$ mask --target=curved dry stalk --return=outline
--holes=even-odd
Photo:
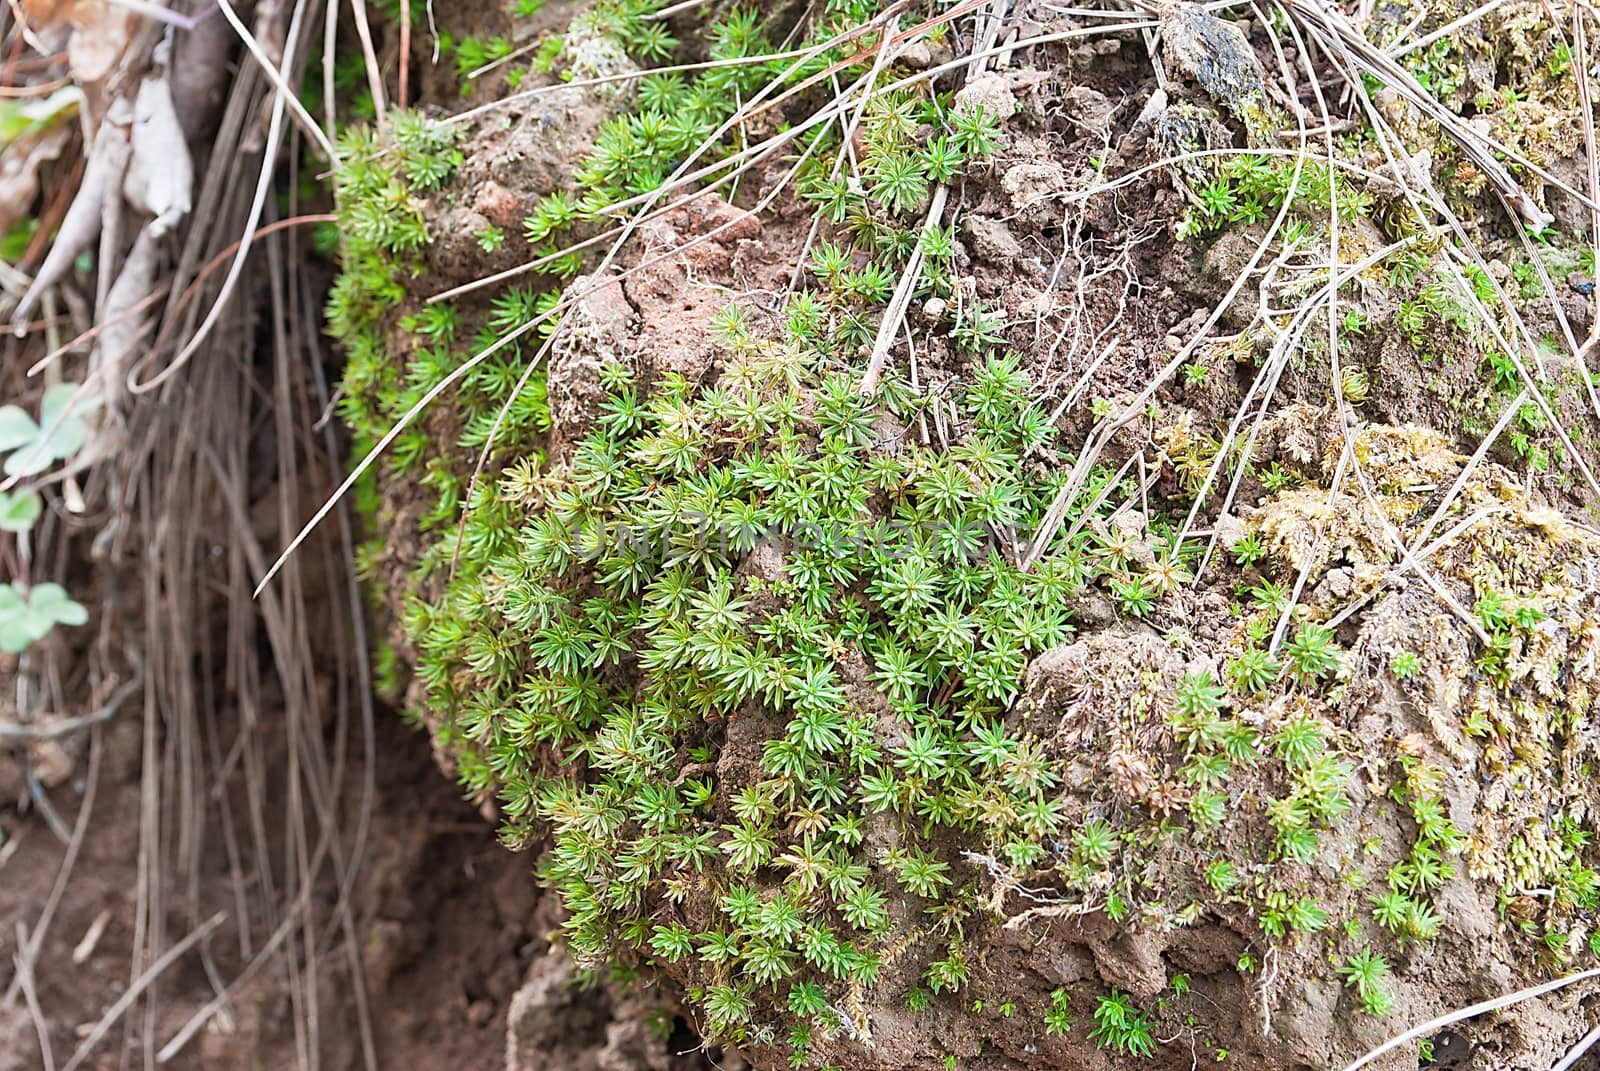
[[[1579,1042],[1575,1044],[1561,1060],[1551,1068],[1551,1071],[1568,1071],[1576,1065],[1579,1059],[1592,1049],[1600,1040],[1600,1025],[1596,1025]]]
[[[99,708],[88,714],[54,720],[24,724],[0,722],[0,739],[27,740],[55,739],[73,734],[108,720],[144,685],[143,676],[141,675],[123,685]]]
[[[1031,568],[1048,550],[1099,457],[1115,433],[1143,412],[1161,386],[1185,364],[1236,298],[1258,266],[1288,216],[1304,163],[1303,157],[1297,157],[1294,174],[1284,203],[1240,273],[1194,334],[1163,367],[1154,372],[1149,383],[1119,415],[1102,422],[1092,429],[1064,483],[1045,513],[1020,562],[1024,570]],[[1116,187],[1116,182],[1093,187],[1084,195]]]
[[[1384,50],[1391,59],[1397,60],[1447,37],[1476,22],[1503,6],[1512,0],[1488,0],[1488,2],[1466,13],[1418,39],[1402,43],[1404,35],[1395,44]],[[1419,20],[1425,19],[1432,11],[1424,5],[1417,16]]]
[[[1443,129],[1487,179],[1529,225],[1542,230],[1553,218],[1535,203],[1498,158],[1497,153],[1529,169],[1542,180],[1588,203],[1588,196],[1572,188],[1523,155],[1475,130],[1420,86],[1410,72],[1357,31],[1342,12],[1327,7],[1318,0],[1283,0],[1285,7],[1297,17],[1329,52],[1341,52],[1361,71],[1382,81]]]
[[[877,333],[859,387],[861,393],[870,396],[876,395],[878,382],[896,337],[899,333],[922,270],[924,259],[923,246],[919,241],[912,251],[880,320]],[[1005,0],[995,0],[991,17],[985,25],[980,44],[976,43],[975,51],[985,54],[968,68],[969,76],[986,72],[1000,27],[1004,21]],[[937,226],[943,215],[949,193],[948,183],[940,182],[930,200],[921,229],[921,234]],[[891,58],[890,50],[882,49],[873,72],[875,77],[880,65]],[[848,134],[844,143],[849,144]]]
[[[1510,358],[1527,387],[1497,423],[1495,429],[1468,462],[1456,483],[1457,494],[1523,402],[1534,398],[1587,479],[1592,479],[1586,463],[1575,452],[1568,434],[1533,383],[1519,346],[1513,346],[1503,335],[1496,320],[1447,257],[1458,256],[1475,267],[1482,278],[1491,279],[1499,305],[1506,310],[1522,348],[1532,351],[1534,343],[1514,304],[1489,272],[1484,258],[1438,191],[1430,187],[1420,194],[1411,188],[1407,168],[1402,165],[1393,144],[1399,140],[1373,105],[1353,67],[1345,67],[1344,78],[1367,115],[1406,201],[1419,219],[1426,219],[1430,209],[1444,219],[1456,245],[1447,249],[1446,267],[1456,276],[1455,281],[1477,317]],[[1483,639],[1480,626],[1410,554],[1397,530],[1385,523],[1386,534],[1400,555],[1402,571],[1414,568],[1456,616]],[[1439,505],[1423,530],[1428,533],[1442,519],[1454,495]],[[1341,62],[1351,63],[1350,54],[1342,52],[1337,42],[1330,57],[1337,68]],[[1592,404],[1600,415],[1600,400],[1596,400],[1593,384],[1585,382]],[[1307,52],[1292,19],[1287,20],[1304,56]],[[1371,490],[1359,473],[1364,493],[1371,499]],[[1337,344],[1330,346],[1336,356]],[[1313,75],[1313,85],[1320,90]]]
[[[377,125],[382,129],[387,127],[387,110],[381,66],[376,54],[367,11],[366,0],[349,0],[358,39],[364,56],[368,86],[372,97]],[[338,0],[329,0],[330,5],[337,5]]]
[[[30,943],[25,925],[19,918],[15,923],[16,952],[13,957],[15,975],[31,1019],[40,1052],[42,1071],[55,1071],[55,1064],[49,1034],[49,1025],[44,1015],[37,996],[33,974],[33,963],[21,953]]]

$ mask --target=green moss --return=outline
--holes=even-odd
[[[983,309],[968,309],[948,330],[984,368],[965,400],[963,443],[948,452],[889,441],[881,420],[914,421],[928,403],[892,379],[870,400],[840,359],[854,353],[918,234],[908,223],[937,168],[945,179],[995,142],[993,120],[900,96],[874,107],[866,164],[881,179],[868,193],[832,191],[844,241],[822,249],[824,289],[794,301],[784,341],[761,342],[738,315],[723,321],[727,350],[718,382],[700,387],[674,376],[637,384],[626,368],[605,370],[612,398],[595,431],[549,471],[535,448],[549,420],[542,375],[530,378],[493,443],[497,409],[522,378],[524,356],[513,348],[464,377],[459,449],[491,448],[504,472],[464,503],[463,467],[433,421],[408,428],[389,449],[387,471],[407,471],[438,498],[420,524],[446,532],[464,515],[458,574],[438,604],[413,603],[405,624],[422,657],[415,671],[468,789],[499,792],[513,843],[552,827],[557,841],[543,871],[567,902],[572,949],[589,965],[637,954],[685,965],[714,1033],[741,1035],[784,1005],[797,1034],[838,1025],[818,994],[873,983],[890,951],[927,927],[958,925],[970,895],[954,845],[985,828],[1022,858],[1053,828],[1040,756],[997,723],[1029,655],[1068,636],[1064,606],[1087,576],[1077,563],[1024,574],[1013,561],[1015,533],[1041,516],[1054,484],[1019,480],[1023,465],[1038,465],[1049,436],[1014,360],[991,351],[999,338]],[[391,144],[351,131],[339,184],[344,269],[329,304],[329,324],[350,355],[342,412],[361,440],[372,441],[462,362],[461,337],[480,324],[475,350],[549,310],[554,294],[511,290],[483,314],[430,305],[401,313],[427,232],[419,199],[445,181],[461,159],[447,131],[398,115]],[[652,83],[653,108],[608,124],[578,176],[581,198],[552,194],[526,223],[527,240],[548,250],[617,201],[650,189],[772,70],[752,64],[716,68],[692,84]],[[762,775],[734,796],[716,772],[728,749],[724,726],[768,710],[781,731],[745,758]],[[713,57],[734,59],[765,49],[753,13],[732,12],[713,26]],[[933,993],[960,990],[969,967],[957,940],[925,968]],[[952,244],[930,234],[925,293],[948,289]],[[771,576],[737,570],[759,539],[784,548]],[[421,575],[439,576],[456,543],[447,535],[421,556]],[[919,117],[950,127],[926,154],[912,140]],[[907,831],[899,846],[870,843],[869,827],[887,818]],[[883,726],[845,694],[884,705]],[[826,168],[819,164],[811,189],[827,193]]]
[[[867,1036],[863,994],[881,984],[912,1010],[994,991],[982,965],[983,933],[1022,887],[1056,907],[1153,929],[1185,925],[1212,911],[1257,927],[1242,972],[1269,946],[1334,957],[1358,1002],[1378,1015],[1391,997],[1382,951],[1439,935],[1435,893],[1458,872],[1494,880],[1509,920],[1526,922],[1550,957],[1580,947],[1597,894],[1587,829],[1575,817],[1540,823],[1502,797],[1471,831],[1456,828],[1436,760],[1398,740],[1354,740],[1339,715],[1352,687],[1351,655],[1320,609],[1284,614],[1299,570],[1316,581],[1337,554],[1363,593],[1377,593],[1394,567],[1384,525],[1414,519],[1426,488],[1450,486],[1463,460],[1421,432],[1379,428],[1352,441],[1379,500],[1329,506],[1330,438],[1253,470],[1267,497],[1216,585],[1238,602],[1202,656],[1190,635],[1103,631],[1083,640],[1108,667],[1082,709],[1021,690],[1029,661],[1074,639],[1070,608],[1090,590],[1107,593],[1126,622],[1169,622],[1197,558],[1155,515],[1140,530],[1078,515],[1032,571],[1017,565],[1019,540],[1035,532],[1066,468],[1021,362],[1006,350],[1000,314],[964,298],[934,329],[966,364],[962,384],[941,404],[942,445],[916,431],[934,403],[891,374],[869,395],[861,382],[878,315],[914,249],[926,255],[917,297],[951,297],[957,272],[953,234],[919,228],[928,192],[995,147],[994,119],[908,93],[876,98],[864,114],[859,183],[844,180],[831,129],[813,134],[802,189],[824,221],[810,264],[816,284],[773,313],[733,308],[718,320],[720,352],[704,378],[609,364],[592,431],[548,456],[546,383],[517,346],[473,369],[445,414],[397,438],[386,466],[429,495],[405,622],[429,723],[472,794],[498,797],[513,847],[549,840],[540,875],[563,898],[569,945],[583,965],[662,968],[684,984],[711,1035],[788,1048],[799,1067],[825,1039]],[[351,131],[339,184],[344,267],[328,315],[350,358],[342,410],[362,443],[372,442],[469,356],[555,308],[553,290],[507,290],[486,307],[417,306],[408,290],[428,235],[421,204],[461,161],[450,133],[402,114],[389,144]],[[1392,646],[1378,653],[1402,689],[1443,678],[1473,698],[1467,717],[1436,713],[1440,738],[1480,748],[1477,770],[1506,791],[1531,784],[1579,817],[1581,793],[1545,774],[1576,715],[1540,690],[1575,654],[1549,639],[1592,628],[1558,578],[1588,545],[1567,533],[1535,563],[1507,558],[1508,525],[1534,523],[1524,506],[1451,548],[1442,565],[1453,583],[1470,584],[1484,642],[1469,661],[1440,668]],[[582,270],[565,245],[602,227],[615,205],[651,192],[778,67],[753,62],[641,80],[635,110],[606,124],[570,189],[544,198],[520,236],[558,278]],[[1471,316],[1432,255],[1410,244],[1372,271],[1408,294],[1399,319],[1420,357],[1471,331]],[[1190,234],[1261,222],[1291,197],[1292,165],[1252,154],[1215,167],[1190,214]],[[1349,223],[1377,215],[1389,235],[1415,231],[1344,176],[1311,162],[1300,173],[1284,248],[1309,240],[1331,208]],[[1150,1055],[1152,1017],[1115,989],[1091,1007],[1095,1041],[1126,1054]],[[1197,492],[1221,447],[1184,418],[1157,433],[1181,487]],[[642,4],[604,6],[594,24],[644,58],[671,49]],[[713,59],[744,59],[767,50],[756,16],[734,10],[710,27]],[[1497,476],[1471,483],[1461,509],[1514,502]],[[1354,837],[1357,812],[1406,830],[1403,845]],[[1253,360],[1267,348],[1246,332],[1216,351],[1214,365]],[[1132,501],[1136,492],[1100,472],[1078,501]],[[1049,1033],[1067,1033],[1074,1021],[1064,991],[1040,1014]],[[1489,390],[1511,390],[1503,364],[1483,354]],[[1371,385],[1349,378],[1338,387],[1349,404],[1364,402]],[[468,472],[482,450],[492,476],[468,493]],[[1336,898],[1315,873],[1347,864]],[[860,13],[832,4],[817,33]],[[397,690],[402,672],[386,650],[381,678]],[[1391,790],[1374,803],[1356,771]],[[826,52],[792,79],[839,60]]]
[[[798,976],[866,986],[879,973],[886,947],[918,924],[904,905],[930,912],[960,890],[953,844],[982,842],[1027,857],[1056,826],[1046,795],[1052,779],[1027,741],[1010,738],[997,723],[1029,655],[1068,636],[1064,608],[1086,578],[1058,564],[1024,575],[990,534],[1038,522],[1053,485],[1016,479],[1044,443],[1021,436],[1028,384],[1005,358],[989,357],[964,403],[968,438],[949,452],[885,440],[878,409],[850,375],[825,373],[822,354],[793,340],[776,346],[745,341],[729,351],[716,386],[698,389],[673,376],[642,390],[617,373],[614,399],[563,470],[502,485],[467,521],[468,536],[503,548],[472,559],[443,604],[424,610],[420,643],[438,686],[431,695],[501,787],[511,840],[530,839],[542,819],[556,831],[544,876],[565,895],[570,944],[582,960],[599,961],[631,948],[700,956],[690,973],[706,986],[713,1025],[740,1036],[754,1014],[751,990],[769,990],[772,1005]],[[767,710],[780,716],[742,756],[748,784],[722,785],[733,721],[765,722]],[[966,969],[954,947],[927,971],[933,993],[957,989]],[[867,843],[867,828],[887,818],[903,832],[899,846]],[[743,557],[764,548],[775,560],[762,574],[740,569]],[[697,746],[709,751],[705,774],[681,778]],[[904,396],[886,407],[909,420],[914,401]]]

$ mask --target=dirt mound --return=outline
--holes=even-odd
[[[1355,39],[1433,26],[1385,4],[1360,32],[1294,7],[1284,28],[1174,7],[1154,59],[1142,31],[1041,7],[857,54],[831,38],[835,25],[784,12],[772,26],[819,43],[811,83],[771,106],[749,102],[791,77],[745,15],[672,23],[724,65],[692,78],[654,76],[551,118],[514,99],[466,130],[405,119],[397,154],[363,154],[344,212],[361,221],[366,190],[405,185],[424,243],[376,231],[350,251],[337,315],[362,307],[355,266],[409,273],[404,287],[337,323],[352,354],[345,415],[370,440],[450,376],[462,382],[397,442],[374,503],[387,537],[367,552],[395,619],[394,662],[447,767],[504,820],[504,840],[536,851],[578,965],[617,965],[682,995],[693,1036],[730,1042],[757,1067],[1184,1067],[1224,1057],[1258,1068],[1342,1067],[1406,1026],[1593,961],[1593,617],[1600,537],[1577,519],[1592,501],[1595,409],[1579,348],[1595,317],[1575,233],[1527,241],[1519,219],[1552,216],[1576,146],[1519,133],[1520,179],[1485,159],[1482,130],[1415,99],[1418,85],[1476,71],[1489,130],[1523,99],[1570,117],[1572,74],[1534,58],[1557,30],[1517,9],[1392,71]],[[1549,1068],[1588,1031],[1593,994],[1580,986],[1409,1047],[1390,1064]],[[458,290],[483,268],[466,242],[521,212],[531,261],[571,278]],[[546,158],[509,176],[475,164],[526,134],[529,153],[592,142],[565,184]],[[609,37],[638,60],[659,32],[637,13],[602,6],[573,38]],[[1336,41],[1392,82],[1373,97],[1329,56]],[[1005,59],[987,72],[939,69],[958,47]],[[830,97],[803,90],[844,71],[863,77]],[[1362,102],[1326,115],[1334,86]],[[620,1024],[608,1060],[632,1043]]]

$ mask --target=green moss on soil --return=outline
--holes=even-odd
[[[827,221],[806,288],[774,312],[729,307],[710,375],[695,380],[612,361],[597,368],[604,399],[556,450],[536,332],[471,366],[448,408],[395,440],[380,478],[429,489],[403,628],[410,650],[383,659],[390,688],[414,660],[414,697],[470,792],[499,800],[508,845],[541,846],[540,877],[563,898],[568,944],[582,965],[660,969],[688,991],[708,1034],[784,1051],[800,1067],[871,1042],[869,1003],[1026,1010],[1045,1031],[1140,1055],[1149,1017],[1188,1015],[1201,1037],[1228,1038],[1237,1025],[1197,1019],[1173,997],[1098,991],[1074,1028],[1070,994],[996,976],[986,961],[999,933],[1029,920],[1098,915],[1128,932],[1170,932],[1220,919],[1246,935],[1239,974],[1277,956],[1346,987],[1356,1008],[1381,1016],[1405,984],[1387,968],[1455,926],[1446,889],[1488,890],[1499,941],[1553,969],[1590,957],[1599,894],[1591,781],[1600,536],[1533,502],[1511,470],[1486,463],[1465,476],[1456,436],[1391,423],[1341,430],[1340,414],[1366,403],[1381,365],[1362,302],[1340,301],[1349,348],[1336,399],[1279,407],[1243,447],[1216,427],[1152,410],[1161,466],[1182,491],[1144,512],[1136,483],[1097,469],[1036,565],[1021,559],[1072,465],[994,311],[957,302],[954,235],[919,225],[933,186],[972,171],[1001,139],[993,117],[909,90],[868,108],[861,185],[840,179],[832,134],[816,133],[803,187]],[[557,286],[508,291],[488,306],[423,305],[408,285],[429,238],[421,198],[447,196],[460,151],[448,129],[402,113],[388,135],[347,133],[339,184],[343,269],[328,316],[349,357],[342,412],[363,447],[504,333],[555,317]],[[1348,229],[1340,259],[1385,291],[1412,359],[1468,356],[1446,382],[1480,386],[1455,412],[1464,425],[1496,414],[1524,385],[1477,315],[1505,316],[1493,288],[1352,163],[1368,145],[1349,138],[1333,171],[1259,151],[1174,177],[1193,186],[1187,239],[1253,229],[1285,208],[1284,256],[1326,240],[1330,212]],[[581,268],[560,246],[597,228],[610,207],[651,191],[748,93],[778,72],[750,63],[685,81],[645,78],[633,112],[607,123],[570,189],[543,198],[522,236],[558,277]],[[896,377],[862,388],[876,317],[915,249],[924,258],[915,296],[948,306],[932,328],[962,359],[962,389],[935,400]],[[1213,366],[1266,361],[1287,345],[1302,368],[1329,362],[1309,325],[1267,318],[1212,349]],[[1214,552],[1182,532],[1191,497],[1239,474],[1262,492]],[[1538,470],[1564,460],[1537,406],[1514,426],[1508,460]],[[742,58],[764,50],[755,18],[733,13],[707,31],[713,58]],[[640,55],[641,5],[601,10],[611,35]],[[1512,40],[1513,69],[1555,96],[1565,83]],[[1242,116],[1253,144],[1285,120],[1257,102]],[[1413,61],[1428,78],[1449,80],[1456,53],[1435,48]],[[1220,113],[1173,111],[1200,145]],[[1078,622],[1077,607],[1096,598],[1111,604],[1114,621]],[[836,6],[814,30],[820,38],[859,13]],[[1518,144],[1550,152],[1535,122]],[[846,59],[824,52],[794,80]],[[466,493],[480,450],[491,475]]]

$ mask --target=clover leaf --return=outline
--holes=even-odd
[[[86,418],[95,405],[93,398],[79,398],[80,384],[60,383],[47,388],[41,401],[39,418],[36,423],[23,409],[13,405],[0,407],[0,451],[15,450],[5,461],[4,471],[7,476],[31,476],[43,471],[56,461],[63,460],[77,452],[87,440],[90,428]]]
[[[30,531],[42,512],[42,501],[36,492],[28,488],[22,488],[12,493],[0,492],[0,531],[19,533]]]
[[[34,441],[40,433],[40,429],[33,419],[21,408],[15,405],[6,405],[0,408],[0,452],[15,450]]]
[[[26,589],[14,581],[10,586],[0,587],[0,650],[18,653],[49,634],[56,625],[76,626],[87,623],[88,613],[85,607],[71,599],[60,584],[42,583]]]

